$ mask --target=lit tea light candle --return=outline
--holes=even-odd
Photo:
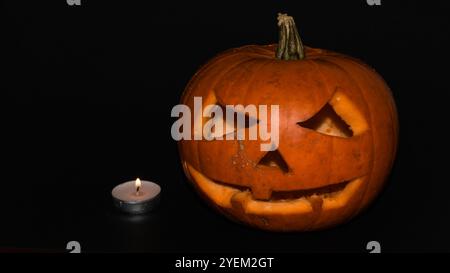
[[[160,198],[161,187],[155,183],[148,181],[142,181],[138,178],[134,181],[129,181],[121,184],[115,187],[112,191],[113,201],[115,206],[120,210],[127,213],[134,214],[141,214],[149,211],[155,208],[158,203]]]

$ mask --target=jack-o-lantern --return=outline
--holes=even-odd
[[[372,69],[358,60],[335,52],[303,46],[292,18],[286,15],[279,14],[280,39],[278,45],[251,45],[229,50],[212,59],[196,73],[183,93],[181,103],[194,108],[193,97],[202,97],[204,105],[279,105],[279,144],[276,150],[266,152],[260,149],[261,140],[179,140],[180,154],[185,174],[205,199],[221,212],[232,219],[266,230],[281,231],[299,231],[321,229],[337,225],[355,216],[375,198],[382,188],[391,168],[396,154],[398,131],[398,122],[395,104],[389,88],[381,77]]]

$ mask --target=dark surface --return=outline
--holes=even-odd
[[[78,240],[84,251],[216,252],[221,251],[295,252],[350,251],[364,252],[367,241],[379,240],[383,251],[450,251],[450,183],[448,177],[448,136],[445,132],[448,122],[448,69],[445,63],[450,34],[449,9],[444,1],[383,1],[380,7],[367,6],[366,1],[274,1],[202,2],[182,1],[175,3],[150,1],[146,6],[125,1],[82,1],[82,7],[68,6],[65,1],[12,1],[3,1],[0,18],[2,27],[1,73],[1,165],[0,248],[18,248],[65,251],[67,241]],[[246,44],[269,44],[277,41],[276,13],[286,11],[295,18],[305,44],[338,51],[361,59],[375,68],[392,88],[398,107],[401,128],[399,154],[388,185],[380,197],[367,211],[349,223],[327,231],[283,234],[269,233],[247,228],[229,221],[206,206],[189,185],[181,170],[175,141],[170,137],[170,109],[176,104],[185,85],[201,64],[222,50]],[[115,185],[136,177],[156,181],[162,186],[162,199],[158,211],[143,217],[128,217],[115,211],[109,193]]]

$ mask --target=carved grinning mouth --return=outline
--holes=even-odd
[[[239,204],[247,213],[259,215],[270,214],[299,214],[311,212],[319,209],[323,210],[344,207],[363,182],[364,177],[361,177],[327,186],[313,189],[279,192],[273,192],[269,200],[258,200],[253,197],[250,188],[242,187],[227,184],[213,180],[205,176],[186,162],[186,167],[198,186],[200,187],[201,191],[221,207],[226,208],[232,208],[235,204]]]
[[[322,198],[328,198],[337,196],[352,180],[348,180],[342,182],[317,188],[307,189],[288,191],[273,191],[270,198],[267,200],[263,200],[266,202],[287,202],[303,198],[310,198],[314,196]],[[238,190],[242,192],[251,192],[251,189],[249,187],[241,186],[234,185],[219,181],[211,179],[209,179],[209,182],[214,183],[223,187],[227,187],[232,188]],[[252,198],[256,200],[253,196]]]
[[[323,199],[332,197],[336,196],[343,191],[350,181],[345,181],[339,183],[325,186],[318,188],[302,190],[288,191],[278,191],[272,192],[272,197],[271,195],[270,201],[288,201],[303,198],[309,198],[313,196],[317,196]]]

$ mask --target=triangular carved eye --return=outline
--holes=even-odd
[[[288,165],[281,155],[278,150],[274,150],[276,151],[270,151],[265,154],[261,159],[257,165],[272,167],[280,169],[283,173],[288,173],[289,171],[289,167]]]
[[[335,111],[331,105],[328,102],[319,112],[309,119],[303,122],[296,123],[302,127],[311,129],[323,134],[341,137],[348,138],[353,136],[353,132],[350,127]]]

